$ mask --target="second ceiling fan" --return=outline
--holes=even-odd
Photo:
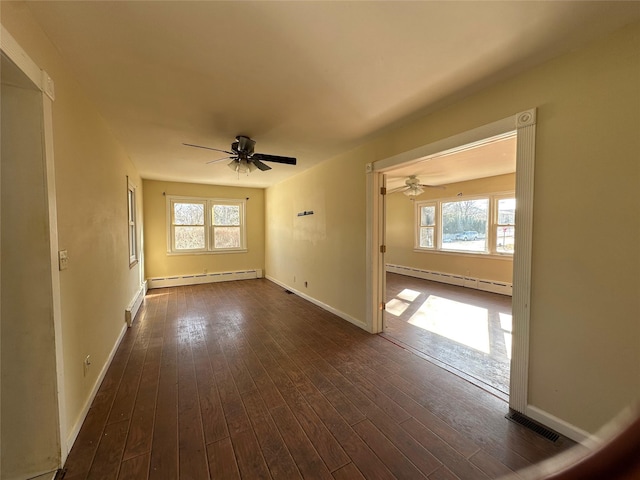
[[[407,196],[414,197],[420,195],[424,192],[424,188],[435,188],[444,189],[447,187],[441,186],[436,186],[432,185],[422,184],[417,176],[418,175],[410,175],[405,181],[405,186],[398,187],[391,190],[386,193],[390,193],[401,192]]]
[[[256,169],[263,171],[271,170],[271,167],[263,162],[272,162],[292,165],[296,165],[297,161],[294,157],[279,156],[254,152],[255,140],[243,135],[238,135],[235,142],[231,143],[231,151],[198,145],[185,143],[182,145],[193,147],[216,151],[228,154],[228,156],[212,160],[205,163],[215,163],[230,159],[232,160],[228,165],[231,169],[239,173],[248,173]]]

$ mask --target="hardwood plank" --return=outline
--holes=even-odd
[[[118,477],[118,480],[146,480],[148,476],[150,457],[150,452],[124,461],[122,463]]]
[[[114,423],[106,426],[96,453],[87,477],[90,480],[94,479],[99,480],[117,479],[125,443],[129,423],[127,419],[120,422]]]
[[[267,479],[271,478],[268,469],[256,438],[252,430],[246,430],[232,436],[232,441],[234,452],[236,456],[240,473],[242,478],[259,479]]]
[[[362,474],[352,462],[337,470],[332,473],[335,480],[365,480],[365,478]]]
[[[270,412],[292,456],[295,460],[299,470],[305,478],[309,478],[328,479],[332,478],[329,471],[300,426],[295,419],[294,415],[287,406],[274,407]]]
[[[154,427],[149,478],[152,479],[178,478],[178,393],[177,384],[178,380],[177,369],[176,318],[176,300],[173,289],[169,289],[167,303],[167,319],[164,330],[164,341],[161,359],[161,367],[154,420]]]
[[[440,438],[413,418],[400,425],[433,455],[449,469],[462,480],[485,479],[490,478],[486,475],[463,456],[452,448]]]
[[[207,445],[208,459],[211,477],[214,479],[237,480],[241,479],[232,444],[230,438],[226,438]]]
[[[482,450],[480,450],[469,458],[469,461],[486,474],[490,478],[499,478],[509,474],[513,476],[514,479],[519,477],[510,469],[492,456]]]
[[[275,479],[281,479],[285,480],[298,478],[302,478],[300,473],[288,449],[267,409],[258,391],[254,390],[246,393],[242,396],[243,402],[252,424],[263,454],[271,475]]]
[[[408,460],[400,451],[400,450],[389,441],[369,420],[365,420],[353,426],[353,428],[358,434],[370,447],[395,476],[399,478],[410,478],[415,479],[427,477],[417,469],[415,465]]]

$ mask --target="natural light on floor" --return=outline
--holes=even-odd
[[[421,293],[414,290],[404,288],[397,296],[396,294],[396,296],[401,299],[409,302],[413,302],[420,294]]]
[[[483,308],[446,299],[431,294],[415,314],[410,318],[408,323],[445,337],[485,353],[490,353],[490,346],[488,316],[488,310]]]
[[[511,359],[512,339],[512,315],[504,313],[499,313],[499,316],[501,328],[504,332],[503,332],[505,343],[506,352],[508,359]]]
[[[385,312],[391,314],[395,316],[399,316],[403,314],[405,310],[409,307],[410,303],[408,303],[395,298],[386,303],[385,308]]]

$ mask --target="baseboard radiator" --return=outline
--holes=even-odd
[[[170,287],[230,281],[262,278],[263,274],[262,269],[247,270],[228,272],[207,273],[199,274],[175,276],[159,277],[148,278],[147,280],[149,289]]]
[[[145,282],[136,293],[130,304],[126,307],[125,312],[125,320],[128,326],[131,327],[136,316],[141,306],[142,306],[147,289],[147,282]]]
[[[482,279],[420,269],[398,265],[386,264],[386,271],[389,272],[443,283],[481,290],[489,292],[512,296],[512,284],[509,283]]]

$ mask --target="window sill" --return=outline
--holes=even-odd
[[[471,257],[484,258],[488,258],[492,259],[501,260],[513,261],[513,254],[482,253],[480,252],[456,251],[454,250],[449,251],[437,250],[431,250],[414,248],[413,251],[417,253],[424,253],[449,256],[451,255]]]
[[[232,249],[228,250],[208,251],[192,251],[178,252],[168,251],[166,256],[173,256],[196,255],[211,255],[230,254],[247,253],[248,249]]]

